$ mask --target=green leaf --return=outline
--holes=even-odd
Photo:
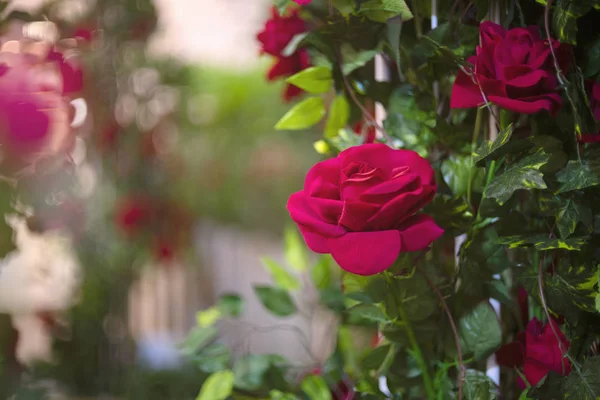
[[[294,85],[310,93],[317,94],[325,93],[331,89],[333,85],[333,81],[331,69],[325,66],[314,66],[303,70],[286,79],[286,82]]]
[[[304,378],[301,384],[301,389],[307,394],[309,399],[314,400],[332,400],[332,396],[328,386],[322,377],[314,375],[309,375]]]
[[[547,186],[543,179],[543,174],[538,170],[548,161],[550,156],[540,149],[535,154],[525,157],[513,165],[508,167],[504,172],[494,178],[490,183],[486,191],[485,196],[489,198],[494,198],[501,205],[508,201],[516,190],[545,189]]]
[[[323,99],[319,97],[310,97],[303,100],[290,109],[275,125],[275,129],[280,130],[300,130],[308,128],[318,123],[323,117],[326,111]]]
[[[561,258],[554,270],[554,274],[544,274],[544,291],[547,304],[550,310],[555,313],[559,313],[563,315],[568,319],[577,314],[580,309],[589,312],[595,312],[597,291],[594,289],[598,282],[597,269],[596,265],[590,263],[584,264],[578,264],[569,260]],[[530,266],[519,271],[518,280],[532,296],[539,297],[538,270],[538,266]]]
[[[486,302],[482,302],[460,320],[459,327],[459,334],[464,344],[463,351],[466,354],[472,354],[475,360],[483,359],[493,353],[502,343],[502,331],[497,317],[492,307]]]
[[[401,74],[401,62],[400,41],[402,26],[402,18],[393,18],[388,20],[386,25],[387,31],[387,39],[392,51],[397,68],[400,79],[400,82],[404,80]]]
[[[284,393],[278,390],[271,390],[269,394],[270,397],[269,400],[299,400],[299,399],[296,395],[289,393]]]
[[[588,48],[586,53],[587,57],[584,64],[584,77],[589,78],[600,72],[600,38],[594,41]]]
[[[297,309],[295,304],[287,291],[283,289],[267,286],[255,286],[254,289],[259,299],[265,308],[266,308],[275,315],[283,317],[289,316],[295,313]]]
[[[221,296],[217,305],[221,311],[223,315],[231,317],[239,317],[243,313],[244,309],[244,300],[240,296],[231,294]]]
[[[233,390],[234,378],[234,373],[229,370],[216,372],[209,376],[204,383],[196,400],[226,400]]]
[[[505,154],[504,150],[510,139],[513,132],[513,125],[511,124],[505,129],[501,131],[493,142],[485,140],[477,150],[473,154],[475,163],[480,166],[484,166],[485,162],[491,160],[495,160]]]
[[[582,0],[578,1],[566,0],[557,0],[554,5],[551,24],[557,39],[564,43],[576,44],[577,28],[577,19],[584,15],[591,10],[593,4],[593,0]]]
[[[207,327],[195,326],[191,331],[181,345],[179,346],[184,354],[190,356],[196,354],[200,349],[204,347],[215,339],[219,331],[213,326]]]
[[[235,387],[245,390],[256,390],[260,388],[264,381],[264,377],[271,364],[271,360],[269,355],[258,355],[250,354],[245,356],[236,362],[233,369],[235,376]]]
[[[464,390],[465,400],[495,400],[499,398],[493,381],[484,373],[480,371],[470,369],[465,371],[464,386]]]
[[[592,212],[588,207],[578,204],[573,199],[568,199],[562,203],[556,214],[556,224],[562,239],[567,239],[570,235],[574,233],[578,223],[580,222],[586,224],[592,220]]]
[[[561,184],[557,193],[561,193],[576,190],[580,190],[600,184],[600,177],[592,170],[588,164],[573,160],[571,160],[564,169],[557,173],[557,179]]]
[[[497,244],[507,245],[510,249],[522,247],[534,246],[537,250],[542,251],[557,249],[562,249],[570,251],[579,251],[586,241],[586,238],[571,238],[563,240],[556,238],[550,238],[546,235],[522,236],[516,235],[514,236],[508,236],[502,237],[497,240]]]
[[[311,271],[311,279],[315,286],[319,289],[324,289],[330,286],[332,278],[331,277],[331,259],[329,255],[322,255],[317,262],[313,267]]]
[[[220,343],[216,343],[203,349],[197,357],[193,358],[194,363],[198,366],[198,368],[207,373],[213,373],[227,368],[231,360],[231,352],[228,347]]]
[[[285,258],[288,264],[295,270],[299,272],[305,271],[308,264],[308,256],[304,242],[299,234],[297,229],[293,225],[288,225],[284,231]]]
[[[598,373],[600,370],[600,357],[598,356],[587,358],[584,364],[580,374],[575,371],[568,376],[564,386],[564,393],[568,394],[568,398],[586,400],[595,400],[600,398],[600,374]]]
[[[484,170],[480,168],[476,168],[472,165],[472,161],[471,157],[467,156],[452,155],[443,162],[441,169],[444,180],[448,185],[452,191],[453,195],[459,197],[467,194],[469,186],[469,180],[471,180],[471,190],[478,192],[482,192],[485,177]]]
[[[376,306],[367,304],[359,304],[354,306],[347,310],[348,313],[365,319],[377,322],[384,322],[388,320],[385,315],[381,310],[381,309]]]
[[[342,68],[342,72],[344,75],[348,75],[357,69],[363,66],[369,62],[381,51],[379,46],[374,49],[361,51],[357,52],[348,44],[344,44],[341,49],[344,62],[344,64]]]
[[[384,23],[389,19],[400,15],[403,21],[407,21],[413,18],[413,15],[409,8],[404,0],[369,0],[360,4],[359,14],[363,15],[374,21]]]
[[[330,138],[337,136],[340,129],[343,129],[348,123],[350,115],[350,106],[344,94],[336,96],[332,102],[329,111],[329,115],[326,123],[325,132],[325,137]]]
[[[332,3],[337,10],[343,15],[347,15],[352,13],[353,12],[355,8],[355,4],[354,0],[332,0]]]
[[[275,282],[279,287],[288,291],[298,290],[301,287],[300,282],[297,277],[292,274],[273,260],[268,257],[263,257],[261,261],[265,269],[268,271]]]
[[[274,0],[274,4],[278,11],[280,15],[283,15],[287,9],[287,8],[291,3],[292,5],[292,0]]]
[[[427,214],[435,216],[435,220],[437,224],[446,230],[451,229],[455,235],[465,233],[472,225],[474,217],[470,210],[468,205],[462,197],[454,197],[443,195],[437,195],[434,199],[424,210]]]
[[[196,317],[197,325],[203,328],[212,326],[220,319],[222,314],[220,309],[217,307],[211,307],[207,309],[196,313]]]

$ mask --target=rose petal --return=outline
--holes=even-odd
[[[324,198],[305,196],[305,200],[308,205],[318,216],[322,220],[331,224],[337,225],[343,211],[344,203],[339,200],[335,200]]]
[[[523,344],[518,342],[511,342],[501,347],[495,352],[496,360],[499,365],[511,368],[517,367],[521,367],[524,362],[524,355],[525,349]]]
[[[424,214],[420,214],[412,217],[405,221],[398,229],[400,233],[402,244],[402,251],[410,252],[423,250],[429,246],[434,241],[441,237],[444,232],[445,231],[436,224],[432,217]]]
[[[420,176],[413,173],[408,173],[370,188],[361,195],[361,199],[375,203],[378,200],[388,199],[389,195],[393,195],[404,192],[410,192],[416,190],[417,186],[421,186],[421,181]]]
[[[476,107],[484,103],[482,95],[477,84],[473,81],[471,77],[466,74],[461,70],[459,70],[456,77],[452,90],[450,102],[451,108],[471,108]]]
[[[312,167],[307,174],[304,185],[304,190],[312,195],[313,191],[312,187],[314,182],[318,180],[322,180],[338,186],[340,178],[340,161],[339,156],[335,158],[332,158],[319,162]],[[337,199],[339,199],[339,195],[338,193]]]
[[[412,192],[402,193],[386,204],[375,214],[368,220],[369,227],[373,230],[389,229],[396,226],[409,218],[432,200],[436,190],[435,186],[419,186]]]
[[[287,208],[293,221],[308,228],[313,232],[326,237],[335,237],[343,235],[345,231],[343,227],[323,221],[315,211],[310,206],[303,191],[299,191],[291,195],[288,201]]]
[[[503,108],[513,111],[525,114],[533,114],[543,110],[548,111],[551,115],[555,115],[558,111],[562,103],[561,97],[556,93],[551,93],[535,97],[516,99],[512,99],[504,97],[494,96],[489,96],[488,100]]]
[[[349,201],[343,201],[343,210],[339,220],[339,224],[347,228],[351,231],[360,231],[365,230],[365,227],[369,218],[379,210],[380,206],[363,202]]]
[[[387,269],[394,263],[400,252],[401,248],[401,244],[399,232],[395,230],[388,231],[366,232],[351,232],[337,238],[329,239],[329,245],[331,254],[341,268],[354,274],[366,276],[377,274]]]
[[[309,249],[317,253],[322,254],[326,254],[330,253],[329,244],[329,239],[316,233],[312,231],[307,227],[302,225],[298,225],[299,228]]]

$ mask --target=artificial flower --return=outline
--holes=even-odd
[[[407,150],[395,150],[383,144],[364,144],[347,149],[334,158],[318,163],[308,172],[303,189],[290,197],[287,207],[293,220],[297,223],[309,248],[318,253],[330,253],[343,270],[360,275],[374,275],[390,267],[401,252],[411,252],[423,250],[442,235],[443,231],[430,216],[416,213],[432,200],[436,190],[434,171],[430,164],[415,152]]]
[[[452,90],[451,108],[470,108],[483,105],[488,101],[506,109],[525,114],[530,114],[545,110],[553,115],[557,113],[562,104],[555,67],[548,40],[541,39],[538,27],[518,28],[506,30],[499,25],[487,20],[480,25],[480,43],[477,47],[476,54],[467,60],[474,65],[472,77],[460,69],[458,73]],[[566,73],[570,60],[568,47],[555,40],[550,40],[551,45],[562,71]]]

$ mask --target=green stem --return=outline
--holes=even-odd
[[[398,304],[398,312],[401,318],[403,323],[402,325],[405,329],[417,363],[423,375],[423,379],[428,399],[435,400],[436,397],[433,382],[429,373],[429,368],[425,362],[424,358],[413,331],[408,320],[401,304]]]
[[[476,149],[480,130],[481,129],[482,113],[482,109],[478,108],[477,110],[475,124],[473,133],[472,137],[471,148],[471,160],[470,164],[468,185],[467,196],[468,203],[471,208],[472,206],[472,182],[473,176],[472,176],[474,168],[474,158],[473,154]]]

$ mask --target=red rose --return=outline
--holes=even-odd
[[[600,84],[599,84],[593,80],[585,80],[585,88],[588,94],[590,103],[590,107],[593,113],[594,117],[596,121],[600,121]],[[593,134],[589,133],[585,133],[577,140],[581,143],[596,143],[600,142],[600,133]]]
[[[517,335],[517,341],[508,344],[499,349],[496,354],[498,364],[512,368],[515,367],[523,367],[523,372],[528,382],[531,386],[535,386],[548,372],[553,371],[564,376],[568,375],[571,369],[571,365],[567,358],[562,355],[557,336],[562,344],[563,349],[566,353],[570,344],[555,321],[551,321],[552,326],[547,323],[544,325],[534,317],[528,324],[525,332],[522,332]]]
[[[488,21],[480,24],[480,44],[477,48],[476,55],[469,58],[469,62],[474,65],[473,76],[469,76],[462,70],[458,72],[451,96],[451,108],[469,108],[479,106],[485,103],[481,91],[489,101],[503,108],[521,113],[530,114],[535,113],[543,109],[555,115],[561,107],[562,99],[557,92],[558,82],[548,40],[541,40],[537,27],[515,28],[507,31],[499,25]],[[570,58],[566,51],[568,47],[555,40],[551,41],[562,71],[567,69]]]
[[[306,24],[298,15],[296,10],[292,11],[289,16],[280,16],[276,9],[273,7],[271,18],[266,23],[263,31],[258,34],[257,38],[261,44],[261,53],[265,53],[275,57],[276,61],[268,72],[267,79],[271,81],[284,77],[290,76],[310,66],[310,61],[308,53],[305,49],[298,49],[293,54],[285,56],[283,52],[294,36],[306,31]],[[292,85],[288,85],[283,95],[286,101],[301,94],[302,90],[297,87]]]
[[[343,269],[359,275],[374,275],[390,267],[401,252],[419,251],[426,248],[443,233],[430,216],[415,213],[432,200],[436,190],[434,171],[427,161],[414,152],[406,150],[394,150],[383,144],[363,144],[343,151],[338,157],[318,163],[308,172],[303,190],[292,195],[287,206],[292,218],[299,226],[309,248],[318,253],[330,253]]]

